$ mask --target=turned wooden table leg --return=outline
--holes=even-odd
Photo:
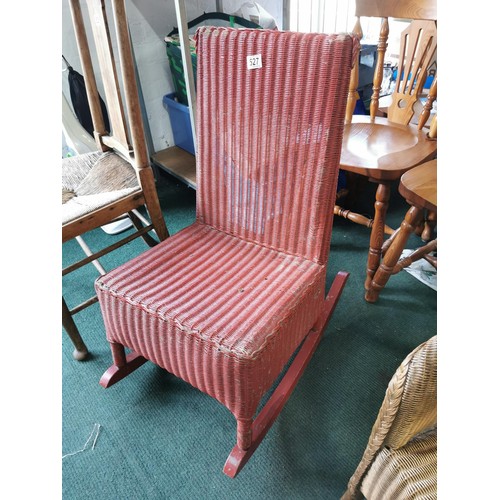
[[[382,252],[382,246],[384,242],[384,236],[385,220],[390,198],[390,185],[386,183],[380,183],[377,188],[376,195],[374,220],[370,236],[370,246],[368,254],[365,285],[365,289],[369,290],[373,277],[379,266]]]
[[[421,218],[422,210],[412,206],[407,212],[405,217],[397,234],[387,251],[371,282],[369,287],[366,292],[365,299],[369,302],[376,302],[381,291],[384,287],[392,274],[395,267],[398,262],[410,235],[414,232],[416,226]]]

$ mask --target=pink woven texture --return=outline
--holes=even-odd
[[[352,52],[352,40],[349,36],[308,34],[262,30],[244,30],[203,27],[197,33],[198,69],[198,157],[197,188],[200,195],[197,200],[198,220],[241,238],[325,264],[328,255],[338,168],[343,131],[347,81],[349,77]],[[247,56],[261,54],[263,68],[247,70]]]
[[[272,382],[316,319],[324,296],[325,268],[312,262],[249,243],[204,225],[196,223],[167,240],[164,245],[158,246],[107,275],[100,283],[100,299],[109,340],[123,344],[219,400],[237,416],[252,416],[266,386],[269,376]]]
[[[198,69],[198,165],[197,222],[97,280],[96,287],[109,341],[124,345],[220,401],[239,419],[252,419],[260,401],[317,319],[324,302],[327,255],[330,241],[332,218],[353,41],[350,36],[296,34],[290,32],[201,28],[197,35]],[[263,68],[247,69],[247,55],[261,54]]]

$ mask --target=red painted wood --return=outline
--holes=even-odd
[[[126,361],[125,366],[119,367],[115,364],[108,368],[108,369],[102,376],[99,383],[102,387],[107,388],[111,386],[125,377],[134,371],[147,361],[147,359],[134,352],[131,352],[126,357]]]
[[[225,474],[232,478],[238,474],[251,457],[271,427],[286,403],[308,364],[320,341],[326,326],[337,304],[347,280],[349,273],[339,272],[336,277],[325,300],[323,308],[318,320],[304,341],[297,355],[280,383],[275,390],[272,395],[255,420],[252,426],[252,443],[249,449],[243,450],[236,445],[231,452],[226,462],[223,470]]]

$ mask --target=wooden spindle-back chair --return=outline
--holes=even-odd
[[[376,2],[369,0],[356,0],[357,21],[353,32],[362,39],[362,18],[367,17],[381,18],[381,22],[369,115],[353,115],[356,103],[359,63],[355,64],[352,70],[346,116],[346,122],[340,166],[352,178],[362,178],[377,184],[373,220],[345,207],[335,205],[335,214],[370,228],[370,238],[366,272],[365,289],[369,288],[373,276],[379,265],[385,233],[392,234],[393,230],[386,225],[386,215],[389,205],[391,186],[405,172],[437,155],[437,140],[429,140],[426,124],[429,119],[433,103],[437,95],[437,77],[434,78],[417,124],[411,123],[415,105],[422,93],[429,65],[436,59],[437,43],[436,0],[383,0]],[[412,20],[401,34],[400,54],[394,92],[386,117],[379,116],[379,103],[385,55],[389,34],[389,17]]]

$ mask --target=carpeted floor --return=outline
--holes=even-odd
[[[85,451],[67,456],[62,461],[62,491],[64,500],[187,499],[339,499],[362,454],[389,381],[397,366],[412,349],[436,333],[437,293],[404,271],[391,278],[378,303],[369,305],[364,299],[363,287],[369,233],[366,228],[335,218],[328,277],[330,283],[338,270],[349,271],[350,278],[318,349],[286,406],[259,448],[237,478],[231,480],[222,473],[222,467],[235,441],[235,419],[221,404],[151,363],[147,363],[116,385],[106,390],[99,385],[99,379],[112,362],[98,303],[77,314],[75,319],[91,353],[88,360],[79,363],[72,358],[73,347],[64,331],[62,337],[62,456],[82,450],[96,423],[100,426],[96,442],[93,435]],[[161,203],[169,231],[173,234],[194,221],[196,192],[163,172],[157,182]],[[90,265],[63,279],[63,293],[70,307],[91,294],[97,271]],[[141,239],[100,260],[106,269],[111,269],[148,248]],[[394,189],[388,224],[397,226],[407,207]],[[98,229],[84,237],[94,251],[114,237]],[[73,241],[63,245],[63,265],[72,262],[81,248]],[[371,214],[373,192],[371,184],[358,204],[360,208]],[[420,241],[413,236],[408,246],[418,245]]]

